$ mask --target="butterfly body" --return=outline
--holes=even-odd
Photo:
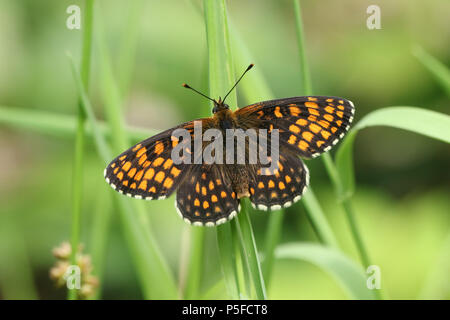
[[[213,116],[185,123],[141,142],[124,152],[111,162],[105,170],[106,181],[115,189],[128,196],[150,200],[164,198],[177,191],[175,205],[182,218],[190,224],[212,226],[223,223],[232,218],[239,212],[239,199],[248,197],[255,208],[262,210],[274,210],[289,206],[300,199],[309,183],[308,169],[300,158],[313,158],[331,149],[343,136],[348,130],[354,114],[354,106],[350,101],[339,97],[317,96],[305,96],[259,102],[233,111],[222,100],[214,101]],[[277,130],[279,137],[279,159],[270,161],[277,162],[275,169],[263,164],[263,158],[252,164],[248,161],[252,154],[247,143],[234,143],[235,150],[242,149],[245,156],[245,163],[207,163],[203,162],[177,163],[172,158],[172,151],[180,142],[173,136],[175,129],[185,129],[194,138],[195,121],[202,125],[201,134],[204,135],[208,129],[216,129],[226,136],[227,131],[252,129],[258,134],[263,131],[267,131],[268,135]],[[194,160],[195,149],[188,149],[187,156]],[[211,142],[202,140],[201,147],[203,152]],[[267,139],[268,146],[273,143]]]

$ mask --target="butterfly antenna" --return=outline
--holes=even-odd
[[[185,83],[183,83],[182,86],[188,89],[190,89],[202,96],[214,102],[216,102],[215,100],[209,97],[195,89],[191,87]]]
[[[225,96],[222,102],[224,102],[227,97],[237,85],[243,77],[254,65],[255,64],[250,64],[240,77],[236,82],[234,85]]]

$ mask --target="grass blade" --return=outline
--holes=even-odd
[[[375,126],[388,126],[413,132],[445,142],[450,144],[450,116],[436,112],[415,107],[401,106],[380,109],[370,113],[360,120],[350,132],[341,144],[336,155],[336,161],[338,169],[342,178],[342,186],[343,194],[346,198],[352,195],[355,188],[352,153],[354,141],[358,132],[362,129]]]
[[[79,244],[81,217],[81,210],[82,200],[81,196],[83,187],[83,156],[85,140],[85,117],[83,109],[79,102],[78,111],[78,117],[75,141],[74,160],[72,182],[72,210],[71,233],[71,243],[72,251],[70,259],[72,265],[77,265],[76,257]],[[81,65],[81,80],[83,86],[87,92],[89,80],[91,55],[93,12],[93,0],[86,0],[83,20],[84,21],[83,34],[83,39]],[[68,290],[68,299],[73,300],[77,298],[77,289],[73,288]]]
[[[375,294],[366,287],[366,277],[362,269],[350,259],[335,249],[315,244],[305,243],[291,243],[279,246],[276,250],[276,257],[282,259],[288,258],[301,260],[309,262],[317,266],[335,278],[336,280],[352,299],[371,300],[375,298]]]
[[[413,48],[413,54],[428,70],[436,79],[438,83],[440,83],[443,88],[448,96],[450,97],[450,70],[442,63],[431,55],[426,52],[422,47],[418,46]]]
[[[151,232],[150,231],[143,207],[138,205],[137,201],[131,201],[119,194],[114,192],[114,195],[124,227],[124,231],[139,278],[144,294],[147,299],[176,299],[178,295],[174,280],[169,268],[161,253]],[[85,113],[92,127],[97,149],[105,163],[109,162],[111,158],[109,149],[97,123],[93,111],[92,107],[84,89],[79,75],[76,70],[72,59],[71,64],[72,70]]]
[[[205,21],[207,38],[209,62],[209,70],[210,96],[216,97],[225,93],[234,85],[234,74],[229,32],[227,18],[226,6],[224,0],[216,1],[204,0]],[[243,219],[241,216],[242,212],[238,214],[239,222],[243,223],[243,233],[251,233],[244,235],[246,240],[242,244],[247,254],[250,271],[254,284],[256,295],[259,299],[265,298],[265,289],[264,282],[261,275],[261,269],[257,255],[253,232],[251,228],[250,221],[244,212]],[[225,277],[227,284],[227,288],[233,288],[237,280],[236,267],[227,266],[225,271],[229,272]],[[224,241],[223,231],[229,233],[227,226],[218,226],[217,231],[219,241]],[[234,90],[229,96],[228,100],[231,105],[237,105],[236,94]],[[228,264],[222,259],[230,259],[232,256],[231,250],[227,252],[221,252],[222,263]],[[226,247],[219,243],[219,250],[226,249],[232,249],[232,246]],[[229,295],[234,295],[236,291],[232,290]],[[230,238],[225,241],[229,241]]]

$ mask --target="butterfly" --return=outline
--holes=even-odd
[[[138,143],[115,158],[104,171],[105,178],[112,188],[125,195],[139,199],[152,200],[166,198],[176,191],[175,207],[180,215],[187,223],[198,226],[213,226],[221,224],[235,217],[240,210],[240,199],[246,197],[250,198],[252,206],[260,210],[275,210],[287,207],[298,201],[304,193],[309,183],[309,171],[301,158],[310,159],[330,150],[348,131],[354,115],[354,106],[352,102],[343,98],[328,96],[301,96],[260,102],[232,111],[224,100],[242,78],[254,66],[251,64],[223,99],[214,100],[185,84],[183,86],[192,90],[212,101],[214,105],[211,117],[198,119],[181,124]],[[185,130],[189,137],[195,138],[196,123],[201,125],[201,135],[205,135],[208,129],[214,129],[223,134],[227,130],[252,129],[259,133],[265,130],[270,133],[277,130],[279,154],[275,168],[269,170],[260,160],[255,163],[218,163],[194,162],[195,150],[190,142],[180,145],[184,140],[175,135],[176,130]],[[175,161],[173,151],[180,146],[185,155],[190,161]],[[233,148],[244,150],[246,161],[251,155],[248,144],[239,144],[233,141]],[[202,140],[200,152],[209,145]],[[267,137],[266,146],[272,145]]]

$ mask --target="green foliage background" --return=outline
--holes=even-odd
[[[73,236],[74,188],[80,190],[80,240],[92,256],[95,272],[101,279],[99,298],[229,298],[222,272],[226,248],[218,249],[215,230],[194,231],[179,218],[173,206],[173,198],[161,201],[137,203],[114,195],[102,178],[108,151],[113,154],[145,136],[196,117],[209,116],[211,108],[208,102],[182,88],[180,83],[185,82],[204,92],[221,87],[211,82],[220,68],[223,52],[215,52],[205,30],[205,19],[222,5],[223,1],[95,1],[89,85],[83,93],[83,70],[78,76],[85,24],[81,30],[68,30],[66,8],[72,4],[80,5],[83,13],[86,8],[84,1],[0,1],[0,147],[0,298],[65,299],[67,291],[55,288],[47,274],[54,261],[50,249]],[[392,299],[450,298],[450,270],[449,129],[449,32],[446,14],[450,8],[448,1],[380,1],[382,30],[366,29],[366,9],[372,1],[326,1],[302,1],[303,46],[314,94],[341,96],[352,100],[356,107],[355,126],[362,129],[332,150],[332,156],[339,150],[336,164],[343,192],[337,193],[322,160],[308,161],[313,189],[337,244],[336,252],[323,246],[305,208],[300,205],[286,210],[278,228],[269,224],[270,213],[249,211],[257,247],[263,257],[271,243],[270,230],[278,231],[279,246],[269,282],[265,274],[268,299],[342,299],[368,297],[360,293],[364,270],[341,201],[350,198],[359,232],[373,263],[381,267],[383,296]],[[219,41],[229,41],[232,56],[230,68],[239,73],[252,61],[256,66],[237,89],[238,106],[269,98],[303,95],[305,71],[300,64],[294,1],[226,1],[230,40],[215,34]],[[87,112],[80,184],[73,183],[75,132],[79,109]],[[250,297],[258,296],[249,285],[255,274],[246,270],[244,261],[237,271],[238,283]],[[377,111],[390,106],[412,106],[440,114],[415,114],[413,109]],[[212,67],[211,57],[218,57],[217,68]],[[74,74],[67,51],[75,61]],[[99,157],[98,148],[103,142],[105,146]],[[220,242],[228,239],[217,233]]]

